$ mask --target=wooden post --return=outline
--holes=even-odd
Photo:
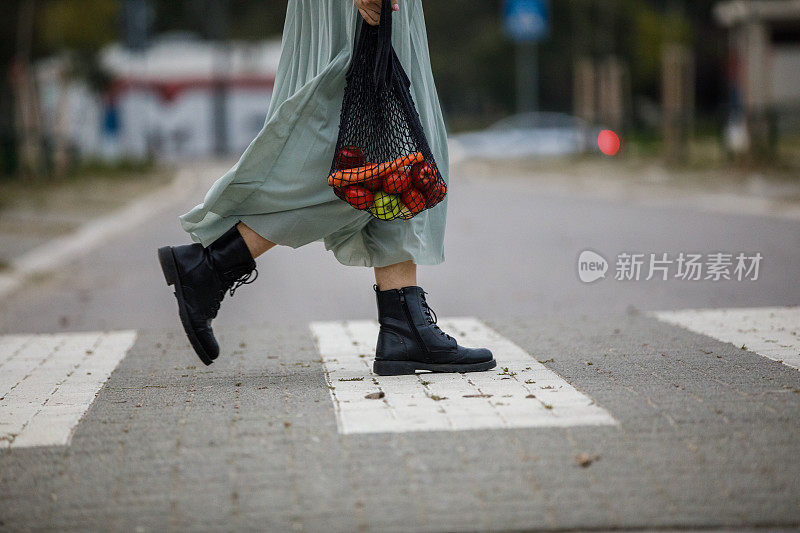
[[[591,59],[587,57],[582,57],[577,60],[574,68],[573,89],[573,107],[575,115],[590,124],[594,124],[597,120],[596,97],[596,76],[595,67]]]
[[[12,84],[14,92],[15,120],[17,134],[19,171],[22,176],[28,178],[40,177],[44,170],[44,161],[42,145],[42,130],[38,96],[35,82],[27,63],[18,60],[12,68]]]
[[[15,127],[17,131],[18,157],[19,173],[27,177],[36,177],[40,175],[43,166],[42,145],[42,126],[38,95],[34,78],[30,68],[30,60],[35,22],[36,6],[35,0],[26,0],[21,4],[17,24],[17,49],[11,72],[15,112]]]
[[[745,93],[744,97],[746,116],[746,122],[749,140],[749,154],[751,159],[761,161],[770,159],[774,153],[774,145],[772,141],[770,117],[771,103],[771,67],[768,56],[769,42],[769,37],[766,25],[762,22],[753,21],[745,24],[740,35],[743,47],[745,87]]]
[[[599,71],[598,102],[598,110],[599,118],[603,125],[619,132],[624,125],[625,111],[625,67],[617,56],[608,56],[601,64]]]
[[[664,150],[667,161],[671,163],[677,163],[685,160],[688,154],[689,143],[693,126],[694,94],[694,62],[691,52],[686,46],[678,44],[667,44],[662,51],[662,110]]]
[[[66,176],[69,167],[70,159],[69,147],[70,119],[69,94],[69,83],[68,74],[66,71],[66,63],[62,63],[59,67],[56,76],[58,94],[53,123],[53,177],[56,181],[63,180]]]

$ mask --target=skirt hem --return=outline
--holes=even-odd
[[[340,253],[336,250],[325,248],[331,252],[339,263],[345,266],[351,266],[371,268],[384,267],[411,260],[417,266],[434,266],[444,263],[444,253],[435,258],[426,258],[420,257],[406,250],[396,254],[388,255],[381,254],[377,256],[371,254],[367,257],[360,254],[355,255]],[[245,216],[231,217],[224,224],[220,221],[214,225],[215,231],[202,238],[193,231],[189,231],[192,240],[201,243],[205,248],[230,229],[240,222],[244,222]],[[264,238],[280,246],[285,246],[296,249],[314,242],[322,242],[322,238],[298,244],[289,242],[261,228],[255,228],[245,222],[250,228]]]

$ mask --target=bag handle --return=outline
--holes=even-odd
[[[392,17],[391,0],[382,0],[381,13],[381,22],[377,27],[369,25],[366,20],[362,20],[361,30],[354,51],[353,59],[346,75],[347,80],[351,77],[357,64],[365,62],[372,67],[373,80],[377,90],[381,90],[390,82],[392,74],[392,64],[395,57],[391,41],[392,29]],[[374,43],[374,57],[372,48]]]
[[[391,0],[382,0],[380,22],[378,28],[378,33],[374,79],[376,86],[380,89],[389,81],[391,74],[390,70],[392,54],[392,13]]]

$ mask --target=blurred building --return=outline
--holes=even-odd
[[[718,3],[715,9],[716,18],[724,26],[730,29],[730,79],[732,118],[729,128],[729,140],[734,148],[758,150],[771,144],[770,138],[782,131],[800,131],[800,0],[764,0],[758,1],[731,0]]]
[[[109,90],[97,95],[82,79],[63,82],[64,76],[59,73],[62,64],[55,58],[39,64],[38,75],[45,117],[56,117],[45,127],[49,130],[60,129],[65,132],[70,147],[80,158],[139,159],[147,157],[175,160],[212,155],[241,153],[263,126],[272,93],[280,55],[280,40],[253,44],[235,43],[221,44],[197,40],[190,35],[174,34],[161,37],[141,52],[131,50],[120,44],[111,45],[100,53],[100,66],[110,77]]]

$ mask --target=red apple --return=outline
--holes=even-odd
[[[447,186],[443,179],[440,178],[432,183],[424,193],[427,207],[431,207],[441,201],[445,197],[447,190]]]
[[[402,203],[410,210],[412,214],[416,214],[422,211],[425,207],[426,201],[423,193],[416,189],[412,188],[402,193]]]
[[[419,163],[415,163],[411,168],[411,173],[413,185],[416,188],[423,191],[427,189],[433,181],[437,179],[438,177],[435,166],[428,161],[424,161]]]
[[[357,209],[361,209],[364,210],[368,208],[373,204],[374,196],[372,192],[364,187],[356,185],[344,189],[343,193],[347,202]]]
[[[361,185],[369,190],[374,192],[381,189],[383,182],[383,178],[379,175],[377,175],[359,184]]]
[[[340,170],[348,169],[363,166],[366,164],[365,156],[361,148],[351,145],[345,145],[337,152],[336,161],[336,168]]]
[[[399,194],[411,188],[411,177],[409,173],[405,171],[397,171],[389,174],[384,178],[382,186],[384,191],[390,194]]]

